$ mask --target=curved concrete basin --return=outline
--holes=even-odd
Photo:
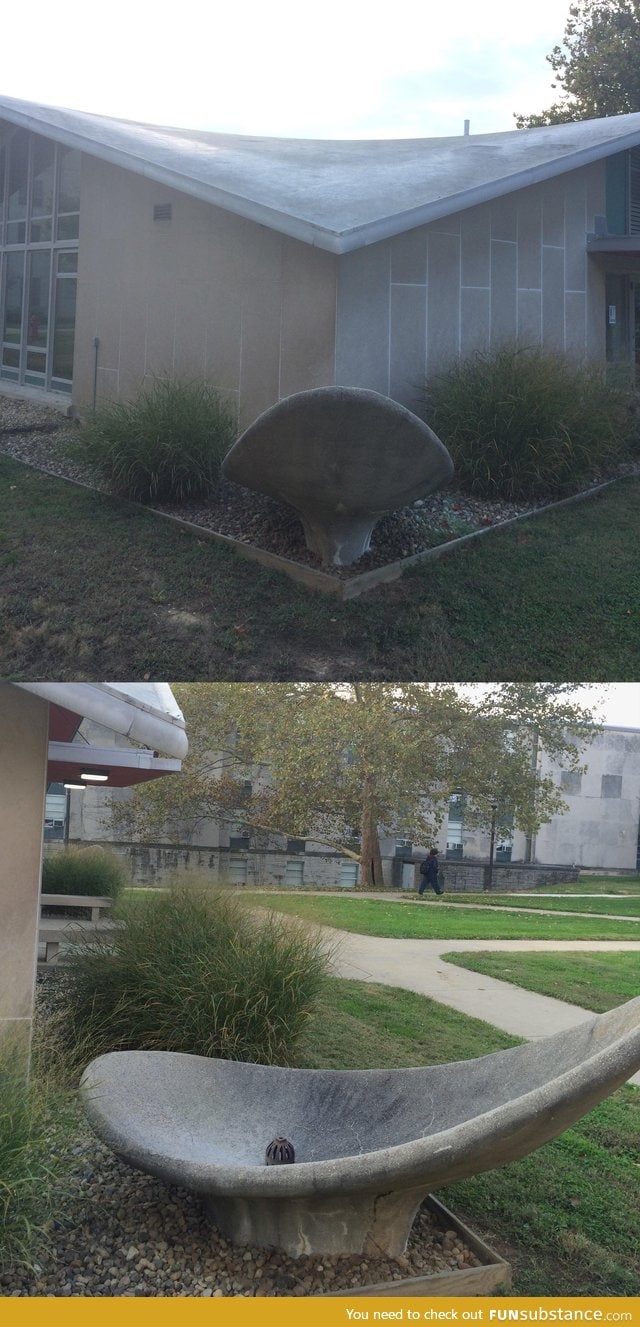
[[[522,1157],[554,1137],[596,1105],[640,1067],[640,997],[567,1032],[474,1060],[412,1069],[345,1071],[287,1069],[166,1052],[122,1052],[103,1055],[88,1065],[81,1082],[81,1096],[89,1119],[99,1136],[128,1164],[204,1195],[211,1217],[233,1242],[281,1246],[291,1254],[364,1251],[397,1254],[403,1251],[418,1206],[430,1189]],[[277,1134],[288,1138],[295,1147],[295,1165],[265,1165],[265,1148]]]

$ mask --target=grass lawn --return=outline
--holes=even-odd
[[[351,898],[274,894],[247,894],[258,905],[301,916],[312,922],[362,934],[400,938],[519,939],[585,939],[640,940],[640,933],[636,923],[585,917],[538,916],[533,913],[517,915],[490,908],[485,910],[448,908],[445,902],[436,899],[434,908],[419,902],[407,906],[391,901]]]
[[[562,883],[555,886],[544,886],[544,893],[593,894],[618,894],[626,896],[640,895],[640,876],[606,876],[586,875],[580,877],[579,881]]]
[[[450,952],[442,957],[459,966],[497,978],[535,992],[557,998],[600,1013],[640,995],[640,952],[561,954],[523,953],[516,954],[494,953],[471,954]]]
[[[640,1228],[637,1200],[638,1167],[640,1163],[640,1091],[625,1086],[562,1136],[522,1160],[437,1191],[439,1198],[509,1260],[514,1270],[515,1295],[637,1295]],[[368,1068],[382,1065],[407,1066],[477,1057],[517,1043],[481,1021],[468,1018],[409,991],[336,979],[330,985],[307,1035],[300,1062],[309,1067]]]
[[[571,912],[595,914],[617,914],[640,918],[640,895],[617,898],[609,898],[593,895],[584,898],[574,897],[536,897],[528,896],[520,898],[513,895],[459,893],[452,890],[447,895],[447,901],[454,903],[470,903],[485,907],[539,910],[548,910],[554,912]],[[429,896],[425,893],[424,898],[436,906],[441,906],[435,895]]]
[[[46,476],[0,455],[0,668],[5,680],[187,677],[192,680],[313,679],[393,679],[466,680],[507,677],[514,680],[635,680],[640,642],[640,563],[636,554],[640,526],[639,481],[622,481],[600,497],[521,524],[448,555],[444,561],[414,567],[400,580],[349,604],[309,591],[135,507]]]

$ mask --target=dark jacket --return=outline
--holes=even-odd
[[[438,879],[438,872],[439,862],[435,855],[424,860],[420,868],[420,873],[425,881],[430,884],[435,885]]]

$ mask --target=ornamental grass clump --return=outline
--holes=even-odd
[[[135,500],[151,502],[169,502],[207,496],[219,481],[221,463],[235,437],[235,420],[231,409],[220,392],[204,380],[157,379],[132,402],[107,402],[87,417],[69,450],[76,459],[91,462],[117,493]]]
[[[42,872],[42,892],[48,894],[67,894],[71,895],[104,896],[117,900],[123,889],[130,881],[121,859],[108,849],[96,848],[67,848],[44,858]]]
[[[275,915],[255,913],[227,892],[196,883],[122,903],[117,931],[107,939],[98,935],[87,944],[72,946],[66,970],[67,1039],[81,1043],[86,1059],[108,1051],[135,1049],[175,1051],[269,1064],[290,1064],[326,979],[329,954],[326,944],[310,928]]]
[[[28,1079],[25,1053],[9,1043],[0,1047],[0,1271],[19,1265],[29,1264],[36,1239],[39,1247],[46,1241],[48,1224],[55,1204],[61,1178],[71,1165],[66,1145],[71,1131],[71,1109],[68,1097],[52,1082],[51,1077],[34,1067]]]
[[[521,501],[560,497],[574,492],[590,479],[606,473],[631,454],[639,442],[631,392],[608,381],[599,366],[578,364],[557,353],[537,349],[529,350],[507,346],[488,353],[481,353],[455,364],[428,381],[425,393],[425,417],[452,454],[458,485],[465,490],[482,497]]]

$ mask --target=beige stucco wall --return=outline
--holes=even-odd
[[[277,400],[299,390],[334,383],[335,294],[335,257],[85,154],[82,163],[81,226],[73,401],[79,406],[92,402],[95,337],[99,338],[97,398],[131,397],[150,375],[202,375],[232,395],[238,406],[239,422],[245,425]],[[172,205],[171,221],[153,221],[154,203]]]
[[[0,873],[0,1038],[16,1032],[29,1044],[36,965],[44,806],[48,743],[48,703],[9,684],[0,684],[0,750],[3,756],[0,766],[1,800],[3,809],[2,858]]]
[[[414,407],[418,403],[425,376],[452,361],[511,340],[523,346],[541,346],[603,361],[605,353],[604,273],[586,254],[586,233],[594,230],[594,216],[605,212],[605,162],[601,162],[413,230],[340,258],[338,274],[336,382],[378,390]]]

